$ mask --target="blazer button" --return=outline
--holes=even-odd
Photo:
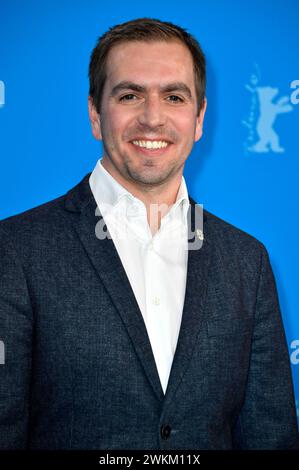
[[[162,425],[160,431],[162,439],[166,440],[170,437],[171,431],[171,427],[168,425]]]

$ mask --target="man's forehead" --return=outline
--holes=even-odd
[[[110,49],[109,54],[113,51],[119,50],[122,51],[125,49],[141,48],[146,47],[150,48],[151,47],[160,48],[169,46],[173,49],[184,49],[188,50],[188,48],[181,40],[173,38],[175,39],[164,39],[166,40],[158,39],[154,39],[142,40],[144,39],[136,40],[121,40],[115,43]]]
[[[166,66],[170,59],[184,60],[186,63],[192,61],[192,56],[189,50],[185,44],[178,40],[161,41],[163,40],[139,41],[124,41],[113,45],[108,54],[107,59],[107,67],[112,68],[121,65],[121,61],[123,61],[123,65],[129,67],[131,63],[126,63],[126,59],[129,55],[135,59],[134,65],[138,64],[142,65],[142,63],[150,57],[154,56],[162,61]],[[139,49],[143,49],[141,57],[138,53]],[[165,60],[165,56],[164,54],[167,49],[167,60]]]
[[[180,41],[128,41],[119,43],[112,47],[107,57],[106,70],[106,77],[112,86],[115,86],[119,81],[136,82],[144,87],[151,86],[159,87],[164,81],[164,85],[172,82],[185,80],[192,73],[191,81],[193,76],[193,60],[190,52],[186,46]],[[142,54],[137,54],[138,49],[143,48]],[[165,54],[167,54],[167,60],[165,60]]]

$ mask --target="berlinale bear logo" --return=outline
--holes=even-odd
[[[279,92],[278,88],[268,87],[257,87],[256,91],[259,99],[260,114],[257,123],[256,129],[259,140],[248,150],[258,152],[267,152],[271,150],[274,152],[279,153],[284,152],[284,148],[280,146],[279,137],[276,131],[274,130],[273,125],[276,119],[279,114],[290,112],[293,108],[289,103],[288,105],[289,97],[284,95],[275,102],[273,101]]]
[[[282,153],[286,150],[280,144],[279,136],[277,132],[274,128],[275,121],[279,115],[287,113],[294,109],[289,102],[289,95],[278,97],[279,91],[278,87],[266,86],[260,86],[259,72],[252,74],[249,83],[245,88],[252,94],[251,98],[250,113],[246,120],[243,120],[243,124],[248,128],[248,134],[247,139],[244,145],[246,152],[265,153],[269,152]]]

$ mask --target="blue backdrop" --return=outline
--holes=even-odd
[[[109,26],[141,16],[149,16],[177,23],[194,33],[206,53],[208,80],[207,94],[208,106],[203,139],[196,144],[186,165],[185,174],[190,194],[207,209],[260,239],[268,249],[277,281],[290,355],[297,399],[297,416],[299,405],[299,359],[298,278],[299,252],[297,247],[298,231],[298,181],[299,68],[298,61],[299,33],[298,22],[299,0],[214,0],[210,2],[195,0],[179,2],[150,0],[125,2],[116,0],[111,4],[97,0],[56,0],[33,1],[1,0],[0,10],[0,219],[20,212],[59,196],[79,182],[86,173],[92,170],[101,153],[99,143],[93,140],[90,130],[87,111],[88,78],[87,73],[90,54],[96,40]]]

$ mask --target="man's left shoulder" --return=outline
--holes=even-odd
[[[240,228],[208,211],[204,210],[204,231],[208,242],[230,254],[238,254],[253,256],[260,256],[267,253],[267,251],[263,243],[255,237]]]

